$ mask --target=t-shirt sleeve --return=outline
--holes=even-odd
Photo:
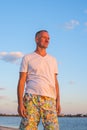
[[[25,55],[22,59],[20,67],[20,70],[18,71],[23,72],[27,72],[28,70],[28,62],[26,57]]]
[[[58,74],[58,66],[56,58],[54,61],[54,73],[57,74]]]

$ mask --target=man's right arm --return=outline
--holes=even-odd
[[[23,98],[24,90],[26,79],[27,73],[25,72],[20,72],[20,74],[17,88],[17,92],[18,104],[18,112],[20,116],[25,117],[26,117],[26,113],[25,108],[23,104]]]

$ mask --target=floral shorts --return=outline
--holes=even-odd
[[[40,117],[42,119],[42,123],[44,128],[44,130],[59,130],[58,117],[57,118],[56,105],[56,101],[52,98],[44,96],[36,95],[32,94],[28,94],[26,93],[24,97],[24,105],[26,109],[27,113],[27,118],[22,118],[20,125],[20,126],[19,130],[38,130],[38,125],[40,121]]]

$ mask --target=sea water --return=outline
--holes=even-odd
[[[59,122],[60,130],[87,130],[87,117],[60,117],[58,118]],[[0,126],[4,126],[18,128],[20,123],[21,118],[19,117],[12,117],[4,116],[0,116]],[[38,127],[38,130],[43,130],[42,122],[40,120],[40,123]]]

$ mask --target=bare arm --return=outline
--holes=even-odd
[[[26,80],[27,73],[23,72],[20,72],[20,74],[17,88],[17,92],[18,104],[18,111],[19,115],[25,117],[26,116],[25,111],[24,105],[23,104],[23,100],[24,88]]]
[[[55,81],[56,93],[56,106],[57,114],[59,115],[61,111],[60,101],[60,97],[59,84],[57,78],[57,74],[55,74]]]

